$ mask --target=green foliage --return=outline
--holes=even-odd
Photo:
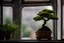
[[[11,18],[10,17],[6,17],[5,22],[5,24],[11,24]]]
[[[2,24],[0,24],[0,32],[5,32],[5,30],[3,30],[4,28]]]
[[[39,16],[35,16],[37,17],[33,18],[35,21],[41,20],[41,17]]]
[[[47,20],[45,19],[46,17],[49,21],[49,19],[53,19],[58,20],[58,17],[56,15],[54,10],[45,9],[41,11],[36,15],[39,15],[33,18],[35,21],[40,20]]]
[[[44,22],[43,26],[45,26],[46,22],[51,19],[56,20],[58,20],[58,16],[57,18],[56,14],[54,10],[44,9],[38,13],[36,17],[33,18],[35,21],[44,20]]]
[[[23,33],[23,37],[30,37],[31,31],[27,28],[26,27]]]
[[[22,32],[23,30],[23,37],[30,37],[31,31],[29,27],[27,26],[29,25],[23,24],[22,26],[23,28]]]
[[[1,31],[5,33],[11,33],[15,31],[19,28],[19,26],[12,24],[6,24],[4,25],[0,24],[0,31]]]
[[[38,13],[43,12],[54,13],[56,12],[54,10],[44,9]]]

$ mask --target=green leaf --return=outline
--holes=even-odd
[[[33,18],[35,21],[42,20],[44,20],[44,24],[51,19],[56,20],[58,20],[58,16],[57,18],[56,14],[54,10],[46,9],[44,9],[41,11],[36,15],[39,15]]]
[[[41,20],[41,17],[39,16],[37,16],[33,18],[36,22],[37,21]]]
[[[47,12],[42,12],[37,14],[40,16],[43,17],[48,17],[50,14]]]
[[[54,14],[52,15],[50,15],[50,19],[58,20],[58,17]]]
[[[0,27],[0,31],[7,33],[11,33],[15,31],[19,28],[19,26],[12,24],[6,24],[2,25],[1,23]],[[2,26],[2,27],[1,28],[1,26]]]
[[[53,10],[48,9],[44,9],[41,11],[39,12],[46,12],[51,13],[55,13],[55,11]]]

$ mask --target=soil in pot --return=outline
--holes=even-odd
[[[50,30],[51,29],[46,26],[43,27],[43,26],[38,30],[36,31],[48,31],[53,32]]]

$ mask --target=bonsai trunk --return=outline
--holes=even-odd
[[[46,26],[45,25],[48,20],[44,20],[44,23],[40,29],[36,32],[36,36],[37,40],[41,40],[44,39],[42,40],[46,39],[51,40],[52,39],[51,34],[51,30]]]
[[[45,26],[45,25],[48,20],[44,20],[44,24],[41,26]]]
[[[45,25],[48,20],[44,20],[44,24],[42,26],[38,31],[51,31],[50,28],[49,28],[46,26]]]

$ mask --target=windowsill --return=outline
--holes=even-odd
[[[21,38],[21,40],[37,40],[35,38],[33,39],[29,37],[23,37],[25,38]]]
[[[30,40],[30,38],[28,37],[25,37],[20,39],[24,40]]]
[[[0,42],[64,42],[64,40],[0,40]]]

